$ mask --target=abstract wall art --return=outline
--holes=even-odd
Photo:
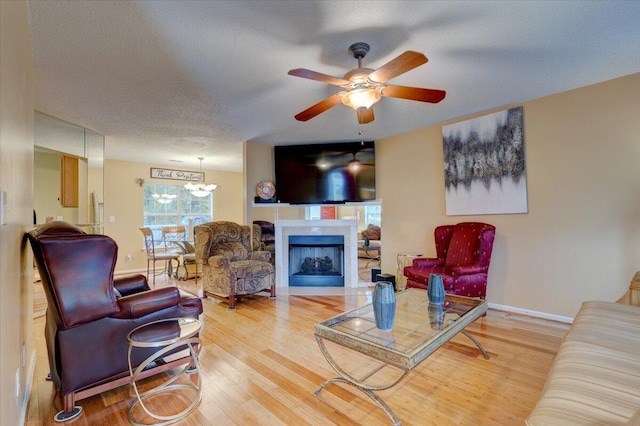
[[[508,214],[528,212],[523,116],[522,106],[444,126],[443,131],[446,215]]]

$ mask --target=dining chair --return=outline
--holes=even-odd
[[[166,251],[171,251],[175,252],[182,253],[182,247],[177,243],[182,242],[187,240],[186,235],[186,226],[163,226],[162,231],[163,241]]]
[[[176,268],[180,266],[180,259],[181,253],[176,251],[171,251],[157,252],[154,239],[153,233],[151,229],[147,227],[139,228],[144,236],[145,247],[147,255],[147,279],[149,279],[150,266],[152,265],[153,275],[152,283],[155,287],[155,279],[156,275],[161,275],[166,272],[170,278],[173,268],[173,261],[175,260],[177,265]],[[165,262],[165,266],[163,270],[156,274],[156,261],[161,261]]]
[[[167,226],[162,228],[163,240],[166,250],[167,250],[181,254],[178,260],[178,266],[176,270],[175,277],[177,279],[189,279],[189,274],[188,265],[196,264],[195,269],[195,273],[196,285],[198,272],[197,269],[197,265],[195,261],[195,252],[193,240],[188,239],[186,227],[181,225],[178,226]]]

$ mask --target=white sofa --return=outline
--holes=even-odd
[[[611,302],[589,301],[583,303],[560,347],[550,371],[541,397],[533,411],[526,420],[527,426],[610,425],[640,425],[640,306],[622,304],[636,302],[640,293],[640,270],[633,279],[628,293],[616,303]]]

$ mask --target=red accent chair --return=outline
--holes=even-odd
[[[448,225],[436,227],[434,233],[437,258],[417,258],[413,260],[413,265],[404,268],[404,275],[407,279],[407,287],[427,289],[429,276],[433,273],[442,276],[446,292],[458,295],[484,298],[486,295],[487,279],[495,233],[495,227],[489,224],[473,222],[464,222],[454,225]]]
[[[87,234],[77,227],[64,222],[54,222],[34,228],[27,235],[32,248],[47,300],[45,335],[51,379],[58,390],[64,408],[53,418],[57,421],[67,421],[81,414],[82,407],[74,405],[77,401],[129,383],[128,348],[127,335],[136,327],[156,320],[185,317],[196,318],[203,312],[202,301],[194,294],[172,286],[151,290],[144,275],[114,278],[118,247],[113,239],[104,235]],[[183,356],[176,359],[166,359],[155,367],[144,371],[140,377],[147,377],[191,362],[191,356]],[[132,352],[132,367],[137,367],[159,348],[140,348]]]

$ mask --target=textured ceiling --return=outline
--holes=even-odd
[[[29,1],[34,50],[37,110],[107,135],[106,158],[168,165],[199,166],[197,157],[204,156],[203,168],[241,171],[243,140],[272,145],[331,140],[377,139],[509,104],[521,102],[640,71],[640,1],[262,1],[73,1]],[[286,75],[291,68],[304,68],[339,77],[358,64],[348,53],[348,46],[361,40],[372,46],[362,65],[375,69],[407,50],[423,52],[430,62],[389,81],[394,84],[447,90],[447,96],[439,105],[384,97],[375,107],[375,122],[358,126],[355,112],[341,104],[307,122],[296,122],[294,115],[339,90],[334,86]]]

